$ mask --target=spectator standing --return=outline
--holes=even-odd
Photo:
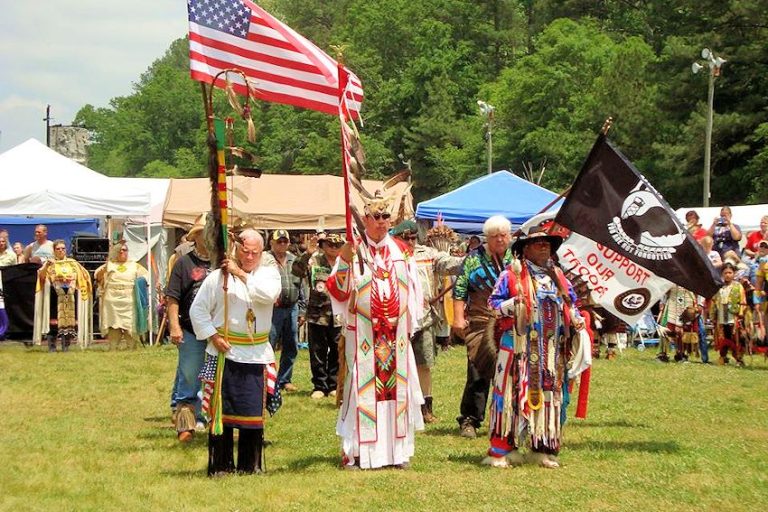
[[[3,233],[0,233],[0,267],[4,267],[18,264],[17,263],[17,256],[12,249],[8,248],[8,243],[7,232]]]
[[[310,396],[314,399],[319,399],[325,396],[336,396],[337,388],[337,376],[339,368],[338,353],[338,340],[341,329],[341,318],[333,313],[330,297],[327,288],[327,280],[336,261],[340,249],[344,242],[340,235],[332,233],[321,237],[314,235],[310,240],[306,252],[294,261],[292,268],[294,275],[307,279],[309,290],[306,311],[300,314],[307,322],[310,365],[312,376],[313,390]]]
[[[281,353],[277,381],[278,388],[290,392],[299,390],[292,382],[292,371],[298,351],[298,323],[299,301],[303,301],[303,296],[301,288],[301,279],[293,274],[292,269],[296,256],[288,251],[290,240],[288,232],[284,229],[277,229],[272,234],[269,251],[276,261],[281,278],[282,289],[273,309],[272,316],[272,326],[269,337],[271,346],[275,349],[279,340],[281,344]]]
[[[16,264],[26,263],[26,259],[23,253],[24,249],[22,243],[17,241],[13,245],[13,251],[16,256]]]
[[[744,253],[753,259],[758,252],[758,243],[764,240],[768,240],[768,216],[763,216],[760,221],[760,229],[757,231],[751,232],[747,237]]]
[[[714,248],[723,260],[725,257],[725,253],[731,250],[740,253],[739,242],[742,237],[740,227],[732,222],[732,214],[730,206],[723,206],[720,211],[720,217],[715,218],[711,226],[708,231],[708,235],[713,237],[714,243]]]
[[[112,245],[108,262],[96,269],[94,276],[98,287],[100,300],[99,322],[101,334],[107,338],[110,350],[119,350],[124,342],[128,349],[133,350],[137,348],[141,335],[147,332],[147,309],[148,305],[147,290],[147,271],[143,266],[128,258],[128,247],[124,240]]]
[[[203,237],[204,224],[200,221],[194,225],[186,236],[187,241],[192,244],[192,250],[178,257],[173,265],[165,292],[170,338],[171,342],[178,347],[178,360],[172,402],[175,406],[174,423],[179,441],[188,442],[192,440],[196,428],[204,427],[200,396],[201,384],[198,377],[204,363],[206,344],[206,340],[198,340],[194,332],[190,317],[190,308],[201,285],[210,272],[210,259]]]
[[[457,419],[462,437],[473,438],[484,419],[490,384],[495,374],[496,348],[495,340],[488,338],[488,324],[493,314],[488,304],[488,300],[498,277],[505,267],[512,262],[513,256],[510,245],[511,237],[511,222],[503,216],[492,216],[484,222],[483,231],[486,237],[486,243],[469,253],[465,259],[453,290],[454,306],[454,327],[465,341],[467,349],[467,376],[460,407],[460,415]]]
[[[714,239],[708,235],[699,240],[700,246],[701,244],[703,250],[714,267],[719,271],[722,267],[723,263],[721,256],[718,252],[713,249],[714,243]]]
[[[694,237],[695,240],[699,240],[708,234],[707,229],[703,228],[702,224],[700,222],[698,213],[694,210],[690,210],[685,214],[686,224],[686,228],[690,234]]]
[[[27,245],[24,250],[24,255],[25,261],[42,263],[54,257],[54,243],[47,239],[48,230],[46,225],[40,224],[35,227],[34,235],[35,241]]]

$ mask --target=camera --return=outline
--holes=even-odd
[[[717,224],[720,225],[726,225],[727,221],[728,220],[724,217],[719,217],[718,220]]]

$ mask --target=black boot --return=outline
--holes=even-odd
[[[261,473],[264,471],[263,464],[263,430],[259,429],[239,429],[237,472],[245,474]]]
[[[224,426],[222,435],[209,434],[208,451],[209,456],[207,473],[209,477],[221,475],[234,472],[235,468],[233,457],[234,442],[233,439],[233,428]]]

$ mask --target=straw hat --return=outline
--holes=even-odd
[[[192,242],[196,242],[199,236],[203,233],[205,226],[207,217],[207,213],[203,213],[196,218],[195,222],[186,235],[187,241]]]

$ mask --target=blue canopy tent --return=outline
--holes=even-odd
[[[48,240],[64,239],[67,245],[68,254],[71,249],[70,244],[71,238],[77,234],[90,234],[97,235],[99,231],[98,219],[94,218],[62,218],[40,217],[0,217],[0,226],[8,230],[9,234],[9,246],[15,242],[20,241],[25,246],[34,240],[34,230],[36,225],[43,224],[48,227]]]
[[[506,171],[499,171],[474,180],[450,192],[418,204],[415,215],[419,219],[436,220],[440,214],[444,222],[456,231],[464,233],[481,233],[484,221],[494,215],[502,215],[509,219],[515,229],[532,217],[557,198],[557,194]],[[558,209],[562,202],[562,198],[549,208]]]

